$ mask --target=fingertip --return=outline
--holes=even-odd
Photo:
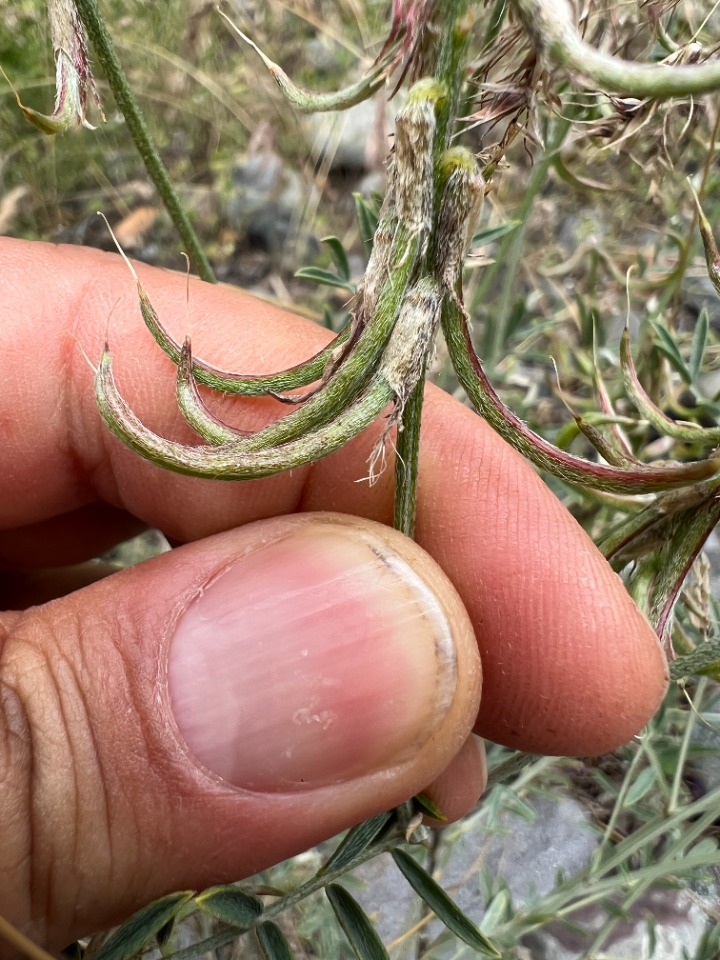
[[[655,632],[631,600],[623,584],[584,531],[527,462],[470,411],[457,405],[438,391],[429,391],[421,465],[421,492],[417,529],[419,542],[432,553],[457,587],[474,624],[483,665],[483,695],[475,731],[483,737],[516,749],[545,754],[591,755],[619,746],[643,728],[660,704],[667,686],[667,665]]]
[[[658,709],[668,685],[667,663],[656,633],[629,596],[622,581],[568,514],[568,522],[556,523],[556,544],[549,554],[545,539],[532,539],[531,529],[525,543],[527,554],[521,593],[527,605],[507,612],[506,643],[522,651],[514,661],[512,682],[504,678],[502,699],[485,698],[475,730],[508,746],[531,752],[560,755],[592,755],[609,751],[628,741],[644,727]],[[492,663],[485,662],[488,675],[509,669],[502,654]]]
[[[442,821],[425,816],[425,821],[429,826],[442,827],[455,822],[470,813],[477,804],[487,785],[487,768],[484,741],[475,734],[471,734],[445,770],[434,782],[424,789],[423,793],[443,815]]]

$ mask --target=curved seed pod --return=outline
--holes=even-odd
[[[393,247],[392,261],[393,267],[380,297],[374,317],[362,329],[355,344],[339,367],[314,396],[296,410],[245,440],[240,442],[245,450],[256,450],[290,442],[332,420],[354,400],[373,375],[395,323],[408,283],[416,268],[421,241],[418,235],[409,236],[407,230],[399,227]]]
[[[580,415],[571,412],[574,420],[578,428],[599,454],[612,466],[625,468],[638,465],[640,461],[628,456],[609,438]]]
[[[226,394],[249,396],[264,396],[308,385],[322,379],[326,365],[335,351],[348,340],[351,330],[348,323],[332,342],[306,361],[269,375],[236,374],[222,370],[197,358],[193,358],[192,374],[197,382]],[[176,365],[180,364],[181,346],[170,335],[161,322],[148,296],[130,264],[136,282],[140,308],[145,324],[156,342]]]
[[[712,228],[703,210],[696,192],[692,190],[698,216],[698,220],[705,256],[708,276],[717,293],[720,294],[720,257]]]
[[[655,555],[654,560],[656,572],[650,588],[649,604],[645,612],[671,654],[670,636],[674,609],[690,570],[710,534],[720,519],[720,498],[716,495],[708,500],[707,507],[703,510],[693,509],[677,514],[670,535],[661,548],[659,556]]]
[[[475,351],[466,318],[454,300],[446,296],[443,304],[442,317],[443,330],[455,371],[474,407],[505,440],[538,467],[567,482],[615,493],[641,494],[690,485],[720,473],[720,457],[689,463],[665,463],[657,465],[640,464],[627,468],[595,463],[562,451],[538,435],[504,405],[490,384]]]
[[[369,98],[385,84],[391,58],[387,57],[373,66],[372,71],[354,84],[332,93],[321,93],[310,91],[295,84],[282,69],[275,63],[250,39],[237,27],[223,11],[219,10],[220,15],[224,18],[234,32],[258,54],[280,89],[287,99],[296,109],[307,113],[345,110]]]
[[[200,396],[198,389],[192,374],[192,356],[190,339],[186,338],[181,352],[176,383],[176,397],[179,408],[190,425],[198,435],[213,445],[219,445],[236,442],[240,439],[250,435],[248,431],[241,431],[226,425],[210,412]]]
[[[600,550],[616,569],[655,550],[668,540],[678,513],[700,509],[706,510],[708,504],[716,500],[719,492],[719,479],[715,477],[707,481],[662,493],[637,512],[611,530],[598,544]]]
[[[624,385],[628,395],[642,416],[647,420],[663,435],[687,442],[698,442],[710,445],[720,443],[720,428],[706,428],[696,423],[674,421],[655,405],[644,389],[638,378],[631,352],[629,331],[626,327],[621,337],[620,352],[620,362]]]
[[[113,376],[110,352],[105,349],[96,375],[96,396],[101,415],[114,434],[130,448],[155,464],[176,472],[192,476],[226,480],[256,479],[312,463],[334,452],[365,429],[393,399],[392,389],[384,382],[376,379],[361,396],[339,416],[316,431],[285,445],[254,451],[243,450],[239,443],[216,446],[188,446],[161,437],[145,427],[119,393]]]
[[[720,89],[720,61],[713,60],[701,65],[673,65],[670,70],[666,64],[639,64],[609,55],[595,48],[583,40],[578,32],[571,6],[568,0],[513,0],[513,5],[540,53],[561,66],[569,66],[596,87],[641,99],[645,97],[656,99],[705,93]]]

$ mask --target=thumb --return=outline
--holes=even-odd
[[[109,925],[170,889],[199,888],[248,876],[421,791],[445,769],[466,740],[477,713],[480,675],[473,630],[452,586],[432,560],[414,544],[386,527],[338,515],[317,514],[263,521],[183,547],[45,605],[0,617],[0,862],[16,866],[0,871],[1,912],[27,934],[57,950],[84,933]]]

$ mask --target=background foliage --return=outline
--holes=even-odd
[[[708,277],[689,179],[711,224],[720,224],[719,171],[715,158],[720,116],[716,96],[644,104],[581,91],[566,80],[537,91],[521,111],[490,94],[520,86],[526,50],[508,25],[501,0],[484,5],[485,46],[475,66],[485,85],[467,105],[465,141],[495,173],[478,240],[468,265],[465,296],[484,358],[502,398],[544,438],[592,458],[596,455],[563,403],[589,418],[598,411],[592,380],[599,369],[635,453],[645,460],[697,456],[689,443],[662,437],[627,402],[618,359],[621,330],[628,320],[638,376],[659,407],[671,417],[714,426],[720,411],[719,308]],[[146,114],[161,153],[218,275],[274,297],[337,327],[348,291],[312,285],[294,274],[303,263],[332,270],[334,252],[317,241],[330,232],[341,238],[353,283],[362,275],[363,251],[351,193],[382,187],[382,133],[373,165],[361,173],[331,159],[340,139],[332,116],[321,126],[301,120],[280,100],[277,88],[204,0],[158,4],[109,0],[102,7],[130,82]],[[606,921],[586,939],[585,956],[601,956],[604,942],[642,896],[660,882],[681,887],[714,880],[720,861],[716,841],[717,788],[696,773],[705,750],[697,744],[696,729],[717,717],[717,685],[712,679],[673,688],[644,740],[593,762],[535,760],[509,786],[495,786],[476,818],[487,835],[504,830],[505,816],[533,819],[536,798],[570,794],[589,808],[598,838],[597,854],[580,877],[559,878],[553,891],[516,905],[503,878],[479,861],[470,881],[482,888],[486,907],[479,926],[504,957],[521,956],[529,935],[550,921],[568,921],[591,901],[604,904]],[[177,241],[98,70],[98,84],[109,122],[94,130],[46,138],[25,121],[8,86],[0,96],[0,234],[110,247],[96,210],[104,210],[130,252],[150,262],[182,269]],[[322,855],[316,852],[244,884],[245,893],[179,894],[151,907],[131,928],[89,944],[86,955],[118,960],[154,946],[187,960],[203,951],[189,944],[207,937],[204,949],[232,942],[237,956],[382,956],[350,894],[362,881],[350,877],[325,900],[312,896],[257,927],[257,938],[237,939],[237,929],[255,924],[259,908],[249,895],[260,894],[266,907],[314,876]],[[296,80],[318,89],[335,89],[372,64],[386,30],[386,4],[370,0],[238,2],[226,10]],[[720,20],[716,7],[690,0],[607,5],[596,1],[581,6],[586,38],[628,58],[651,59],[719,44]],[[26,104],[48,112],[54,95],[53,63],[44,12],[34,0],[0,0],[0,63]],[[288,191],[295,203],[284,235],[268,238],[239,207],[238,170],[257,154],[278,158],[278,191]],[[712,570],[704,554],[694,563],[678,624],[691,645],[715,639],[719,628]],[[553,488],[597,541],[631,508],[621,497],[600,496],[551,480]],[[439,901],[420,874],[421,897],[446,915],[456,952],[444,953],[450,934],[421,931],[411,938],[414,957],[461,956],[476,934]],[[430,871],[442,872],[443,857],[468,834],[460,824],[420,853]],[[696,960],[718,956],[718,929],[713,919],[694,954]],[[431,374],[453,393],[458,387],[441,345]],[[498,148],[514,115],[522,125],[502,160]],[[496,771],[509,758],[499,749],[489,756]],[[390,952],[399,956],[409,940],[402,935]]]

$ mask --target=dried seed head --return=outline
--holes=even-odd
[[[423,66],[433,59],[431,52],[437,53],[437,33],[433,23],[434,14],[440,5],[437,0],[393,0],[391,27],[388,37],[381,53],[381,58],[399,41],[399,46],[393,57],[392,67],[402,66],[396,89],[401,85],[407,74],[412,78],[424,75]]]
[[[395,234],[397,223],[394,217],[389,217],[379,223],[373,239],[373,246],[366,270],[365,276],[359,291],[362,297],[359,307],[359,313],[365,321],[371,320],[374,314],[380,294],[388,278],[393,241]]]
[[[443,184],[435,242],[433,264],[436,275],[445,289],[456,292],[460,282],[463,264],[484,197],[484,182],[473,154],[464,148],[456,147],[445,151],[438,163],[438,180]]]
[[[425,79],[416,83],[410,92],[406,107],[396,116],[395,148],[392,183],[395,195],[395,207],[398,218],[414,234],[429,230],[433,211],[434,179],[433,145],[436,126],[436,109],[446,98],[445,88],[435,80]]]
[[[439,323],[443,295],[436,281],[428,276],[419,280],[405,297],[391,336],[381,361],[380,374],[392,389],[398,400],[392,422],[400,418],[404,405],[423,374],[428,354],[432,348]]]
[[[56,98],[52,115],[46,115],[23,105],[17,96],[18,104],[28,120],[45,133],[56,134],[81,125],[94,130],[86,118],[86,110],[88,89],[92,94],[104,122],[104,117],[90,68],[85,32],[72,0],[48,0],[48,16],[56,66]]]

